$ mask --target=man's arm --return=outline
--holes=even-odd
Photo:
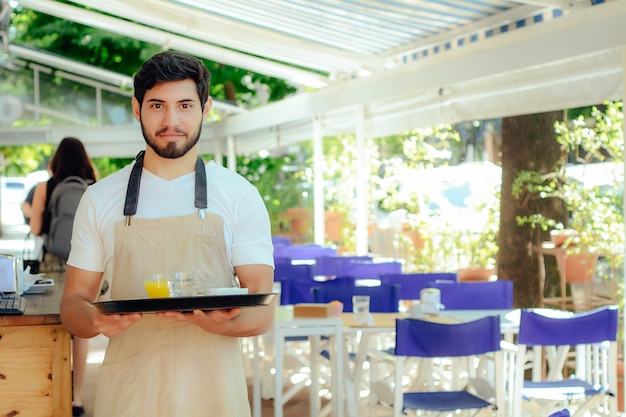
[[[78,337],[89,338],[101,333],[110,337],[120,333],[125,330],[142,317],[142,314],[112,315],[103,314],[92,305],[99,295],[101,285],[102,273],[79,269],[68,265],[66,273],[64,291],[61,302],[61,318],[63,325],[67,331]]]

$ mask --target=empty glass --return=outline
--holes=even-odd
[[[145,278],[144,284],[147,294],[151,298],[186,297],[198,295],[198,271],[177,271],[174,272],[154,274]]]
[[[355,322],[361,324],[368,324],[370,319],[370,297],[366,295],[354,295],[352,298],[353,306],[353,310]]]

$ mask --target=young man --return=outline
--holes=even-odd
[[[134,163],[92,185],[82,198],[75,219],[64,293],[61,304],[61,318],[66,329],[78,337],[92,337],[101,333],[111,338],[100,373],[94,415],[98,417],[121,416],[250,416],[239,338],[264,333],[273,323],[274,307],[205,311],[197,310],[187,314],[171,311],[148,314],[101,314],[91,303],[97,299],[104,282],[109,285],[105,297],[115,300],[145,298],[144,276],[159,272],[199,271],[207,275],[212,287],[246,286],[251,294],[272,292],[273,272],[273,248],[268,214],[258,191],[242,177],[212,162],[206,164],[199,160],[197,147],[202,123],[209,113],[212,101],[209,95],[210,74],[200,60],[178,53],[164,52],[154,56],[144,63],[135,76],[132,106],[147,145]],[[206,187],[195,177],[206,178]]]

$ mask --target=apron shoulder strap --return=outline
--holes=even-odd
[[[144,149],[136,156],[134,165],[132,168],[127,188],[124,207],[124,214],[128,225],[130,221],[130,218],[136,214],[138,203],[139,192],[143,167]],[[199,156],[196,161],[195,174],[194,201],[194,205],[204,216],[204,209],[208,207],[206,170],[204,162]]]

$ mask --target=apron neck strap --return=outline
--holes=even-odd
[[[135,163],[132,169],[128,183],[124,207],[124,215],[127,219],[128,224],[130,220],[130,217],[136,214],[138,203],[139,192],[145,151],[141,150],[135,159]],[[206,171],[204,162],[199,156],[196,161],[195,172],[195,191],[194,206],[200,210],[201,216],[205,215],[203,210],[207,208],[207,190]]]

